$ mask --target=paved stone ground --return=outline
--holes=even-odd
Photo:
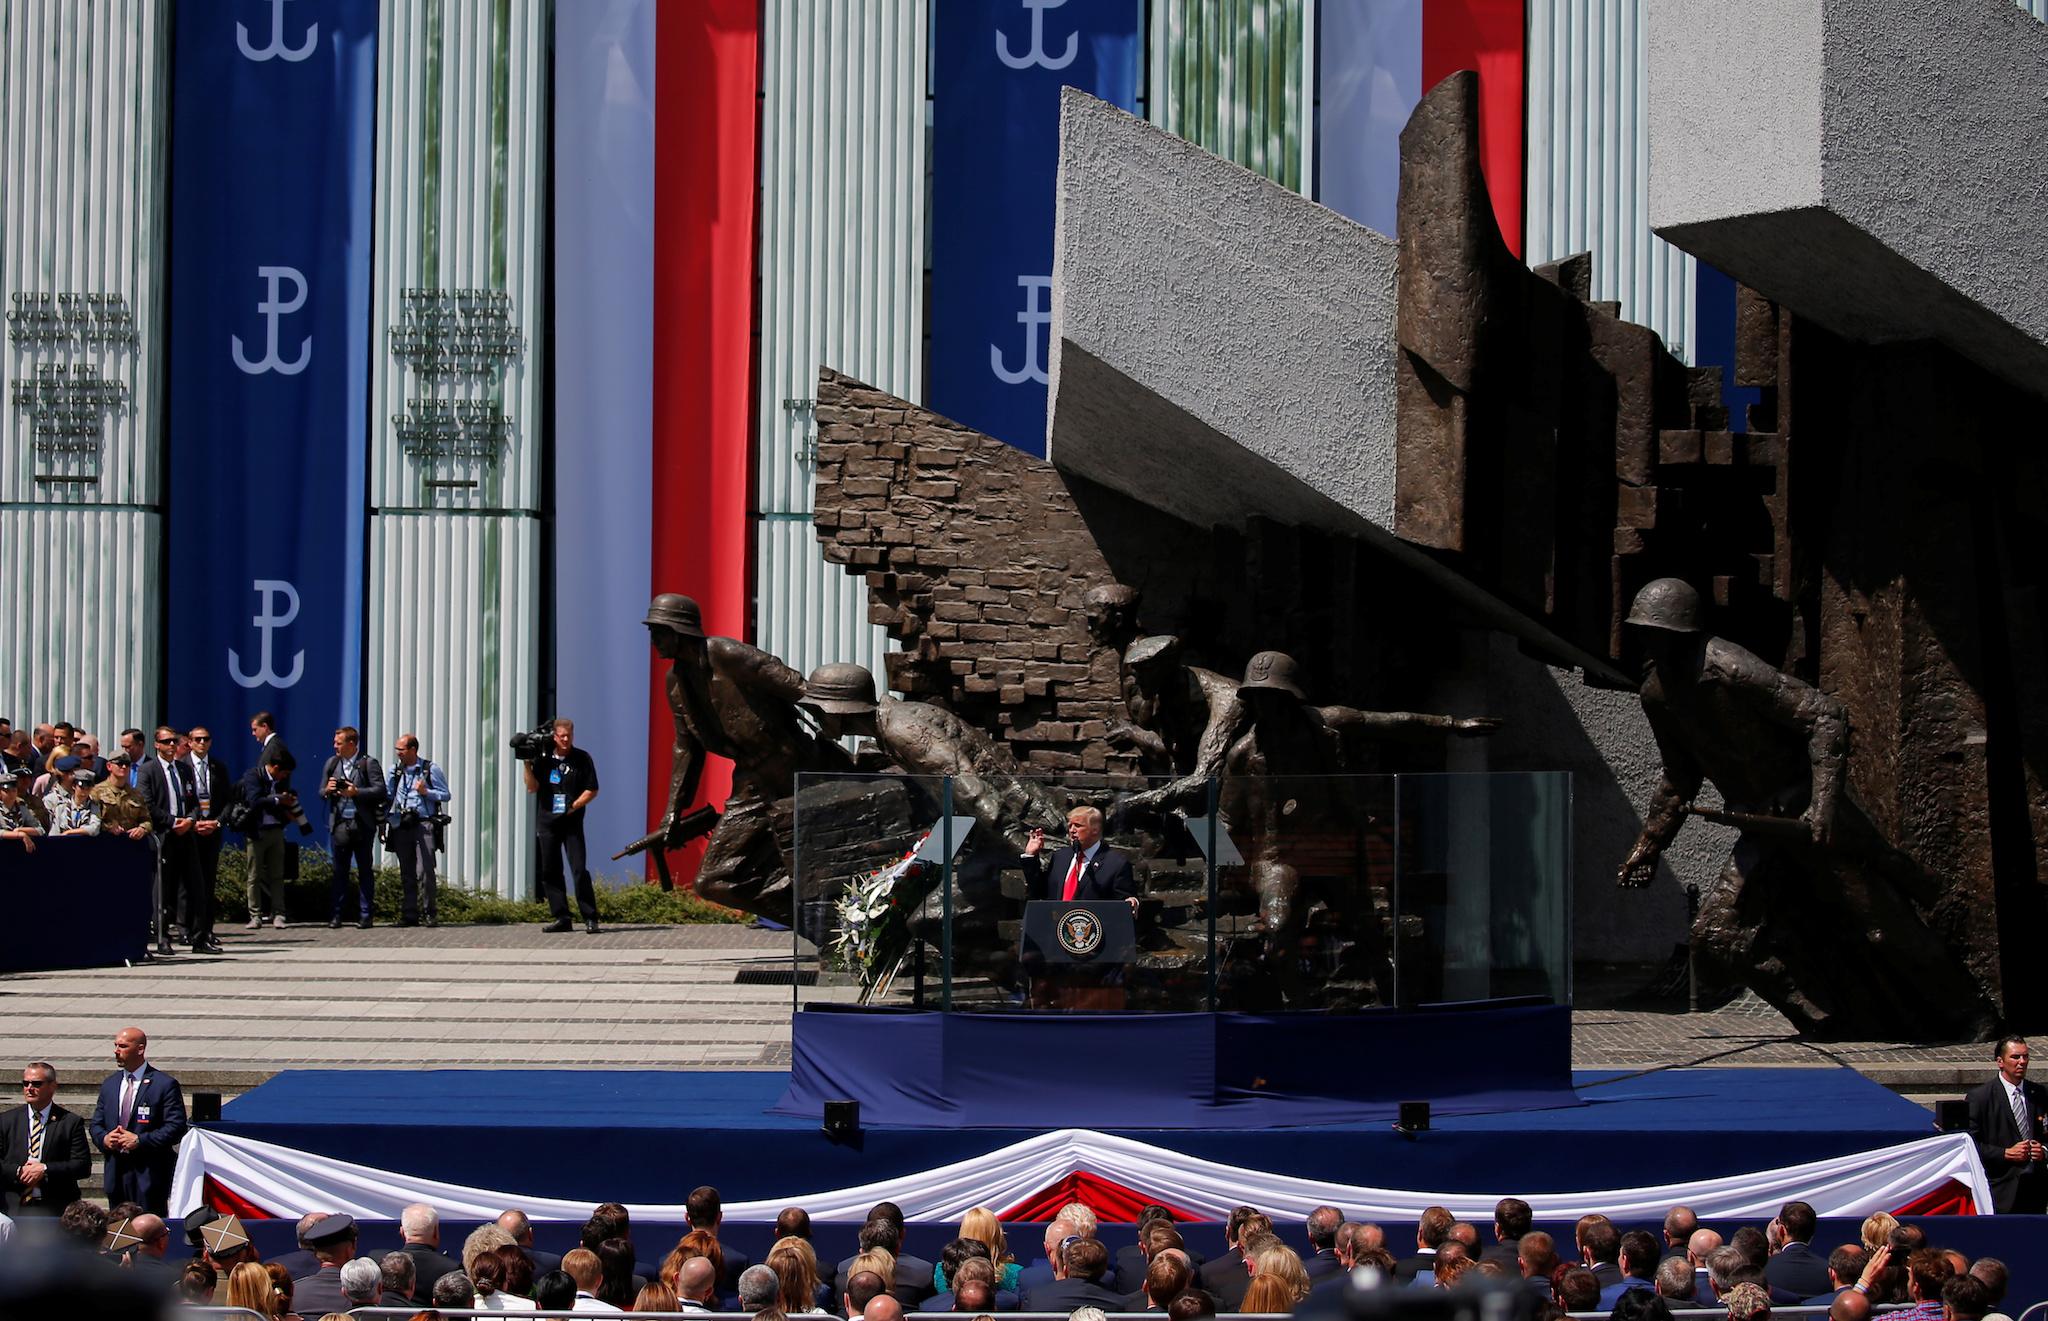
[[[792,989],[763,981],[789,970],[790,936],[738,926],[620,927],[599,934],[546,935],[534,927],[308,928],[221,931],[227,954],[211,958],[187,954],[129,969],[21,974],[0,978],[0,1059],[49,1058],[62,1069],[96,1077],[107,1065],[110,1035],[126,1022],[142,1023],[152,1035],[152,1057],[189,1079],[204,1078],[231,1094],[280,1069],[302,1067],[604,1067],[787,1068]],[[1624,1007],[1649,970],[1613,969],[1579,974],[1574,1066],[1629,1069],[1691,1065],[1851,1065],[1913,1095],[1950,1095],[1986,1068],[1986,1046],[1802,1042],[1775,1011],[1747,996],[1709,1013],[1685,1014],[1682,1004]],[[831,976],[799,993],[807,999],[851,1000],[852,988]]]

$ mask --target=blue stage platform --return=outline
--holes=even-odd
[[[229,1103],[217,1130],[460,1185],[510,1187],[539,1196],[670,1204],[700,1182],[718,1186],[729,1201],[771,1198],[866,1183],[976,1156],[1053,1127],[1091,1127],[1232,1165],[1341,1183],[1450,1192],[1513,1189],[1524,1194],[1657,1184],[1785,1166],[1888,1145],[1930,1133],[1929,1112],[1846,1068],[1723,1068],[1658,1071],[1645,1075],[1577,1072],[1578,1102],[1552,1109],[1448,1115],[1410,1140],[1380,1120],[1266,1130],[1149,1128],[1139,1116],[1100,1105],[1101,1079],[1045,1071],[1045,1123],[1032,1128],[882,1127],[888,1116],[863,1111],[864,1133],[851,1143],[829,1140],[815,1121],[770,1113],[790,1086],[781,1072],[430,1071],[287,1071]]]

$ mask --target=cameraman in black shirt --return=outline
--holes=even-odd
[[[582,810],[597,796],[600,787],[592,757],[573,745],[573,721],[559,718],[552,722],[553,747],[521,762],[527,791],[539,795],[537,829],[540,881],[555,921],[543,928],[546,932],[569,932],[572,928],[564,880],[563,857],[566,850],[569,872],[573,874],[578,906],[589,934],[598,933],[597,907],[592,880],[586,865]]]

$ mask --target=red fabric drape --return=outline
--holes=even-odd
[[[652,532],[651,584],[655,592],[680,592],[698,600],[708,635],[748,638],[752,386],[759,17],[758,0],[696,0],[661,6],[657,15],[652,470],[649,513]],[[667,662],[654,655],[650,673],[649,819],[658,820],[667,803],[674,733],[665,693]],[[710,756],[696,800],[722,807],[730,793],[731,763]],[[705,847],[701,840],[677,856],[679,879],[693,878]]]
[[[1923,1215],[1976,1215],[1975,1200],[1971,1190],[1959,1181],[1950,1179],[1900,1207],[1894,1208],[1892,1214],[1896,1216]]]
[[[1510,250],[1518,257],[1523,254],[1523,204],[1524,94],[1526,55],[1524,0],[1423,0],[1422,88],[1426,91],[1454,71],[1470,68],[1479,74],[1481,164],[1500,231]]]
[[[203,1184],[205,1205],[217,1213],[233,1214],[245,1221],[273,1219],[270,1213],[219,1183],[211,1175],[204,1177]]]
[[[1050,1221],[1063,1206],[1078,1200],[1094,1209],[1100,1222],[1123,1224],[1135,1223],[1139,1212],[1145,1206],[1156,1203],[1166,1207],[1177,1221],[1196,1221],[1202,1217],[1148,1193],[1142,1192],[1086,1172],[1076,1171],[998,1215],[1002,1221]]]

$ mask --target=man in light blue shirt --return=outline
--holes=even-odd
[[[391,809],[385,840],[386,851],[396,857],[400,870],[403,896],[400,926],[416,926],[423,916],[426,927],[437,927],[436,896],[436,849],[441,831],[435,820],[451,797],[445,774],[441,768],[418,756],[419,740],[414,733],[401,734],[394,747],[396,761],[387,787]]]

